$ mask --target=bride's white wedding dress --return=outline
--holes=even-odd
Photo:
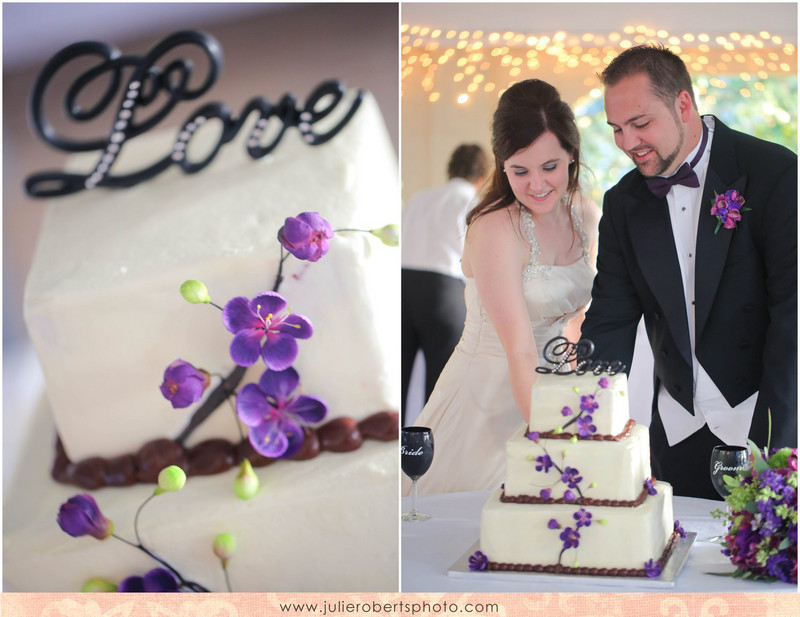
[[[512,397],[506,355],[496,332],[480,301],[474,280],[467,278],[465,293],[467,314],[462,338],[442,372],[430,397],[414,425],[431,427],[434,437],[434,457],[430,469],[418,482],[419,493],[431,493],[495,489],[502,483],[504,475],[505,442],[524,422]],[[586,308],[590,300],[592,282],[595,274],[580,211],[573,205],[572,212],[573,224],[582,243],[583,257],[567,266],[541,266],[538,262],[539,247],[535,237],[533,220],[526,211],[520,215],[531,246],[531,259],[525,271],[523,287],[531,325],[540,357],[548,340],[562,335],[568,322]],[[404,494],[411,483],[405,483]]]

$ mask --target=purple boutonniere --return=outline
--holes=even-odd
[[[730,190],[720,194],[715,194],[715,198],[711,208],[711,214],[717,218],[718,222],[714,232],[716,235],[720,228],[731,229],[735,229],[737,222],[741,220],[741,213],[751,209],[744,207],[745,201],[742,195],[737,190]]]

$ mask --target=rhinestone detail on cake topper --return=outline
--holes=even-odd
[[[110,173],[126,142],[146,132],[161,122],[179,102],[196,99],[205,94],[215,83],[222,66],[222,50],[215,38],[203,32],[186,30],[174,33],[157,44],[143,56],[125,56],[117,49],[105,43],[89,41],[69,45],[54,55],[43,68],[34,85],[29,104],[32,127],[40,138],[55,148],[68,152],[101,151],[97,162],[89,174],[68,173],[63,171],[43,171],[29,176],[25,182],[26,193],[34,197],[50,197],[70,194],[100,186],[110,188],[130,187],[154,177],[175,164],[188,174],[197,173],[210,164],[222,146],[233,140],[252,113],[258,117],[246,140],[246,151],[251,158],[259,159],[271,153],[279,144],[287,128],[294,127],[300,131],[303,141],[311,146],[324,144],[336,135],[352,118],[363,100],[364,90],[359,90],[338,110],[346,92],[345,86],[337,80],[324,81],[315,88],[301,106],[291,94],[285,94],[276,105],[259,95],[249,100],[236,118],[225,104],[218,102],[207,103],[196,110],[180,127],[170,152],[147,167],[131,173],[116,175]],[[48,87],[64,67],[76,60],[97,59],[101,61],[79,75],[67,89],[63,103],[66,116],[76,122],[91,121],[110,109],[122,89],[122,95],[108,135],[102,138],[78,140],[61,135],[48,119],[44,109]],[[187,154],[189,142],[203,124],[211,119],[217,119],[223,124],[217,140],[203,158],[193,161]],[[195,64],[188,58],[173,59],[175,48],[198,47],[208,62],[207,73],[199,86],[190,86]],[[84,110],[77,100],[87,95],[89,85],[100,85],[103,89],[99,99]],[[315,132],[314,124],[326,118],[324,131]],[[130,74],[123,86],[123,73],[131,70]],[[157,62],[168,60],[166,66],[159,66]],[[158,101],[160,108],[150,109]]]

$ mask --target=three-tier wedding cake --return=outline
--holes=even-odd
[[[648,428],[636,424],[630,417],[627,396],[627,379],[625,373],[601,374],[590,372],[579,375],[554,373],[540,374],[532,390],[530,421],[509,439],[506,446],[506,476],[504,485],[492,493],[481,514],[480,552],[471,558],[472,569],[482,569],[611,576],[656,576],[661,570],[678,536],[672,516],[672,486],[651,478]]]

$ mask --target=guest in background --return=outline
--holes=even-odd
[[[448,164],[448,183],[423,190],[413,195],[403,209],[402,219],[402,422],[405,426],[406,403],[411,372],[418,351],[422,350],[425,362],[425,400],[429,397],[441,371],[457,344],[462,332],[466,315],[464,296],[464,278],[460,263],[466,229],[466,214],[488,172],[489,158],[479,145],[462,144],[453,151]]]

